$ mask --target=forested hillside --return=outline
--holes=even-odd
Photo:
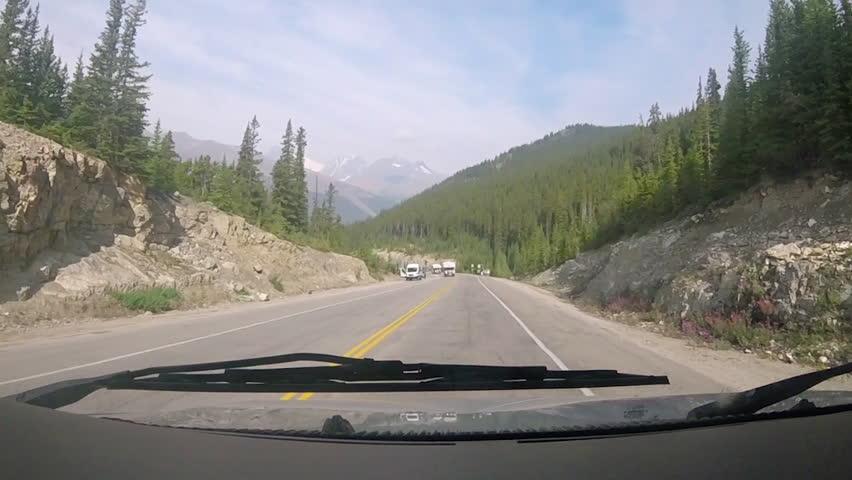
[[[788,177],[809,169],[820,168],[846,173],[852,172],[852,7],[849,0],[772,0],[763,44],[753,47],[744,40],[741,30],[734,28],[732,55],[724,91],[713,67],[698,82],[695,102],[674,115],[664,115],[655,103],[644,121],[634,127],[606,129],[584,125],[573,126],[528,145],[518,147],[464,171],[375,218],[350,228],[349,241],[361,245],[411,246],[458,257],[464,265],[479,263],[490,266],[496,275],[531,274],[572,257],[583,250],[664,221],[673,215],[747,188],[763,176]]]

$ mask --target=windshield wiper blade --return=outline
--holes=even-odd
[[[593,388],[669,384],[667,376],[640,375],[621,373],[615,370],[550,370],[542,366],[493,366],[421,363],[405,363],[393,360],[386,361],[307,353],[283,355],[231,361],[146,368],[141,370],[120,372],[92,379],[64,382],[22,393],[14,397],[17,401],[55,408],[70,404],[101,388],[112,389],[200,392],[405,392],[577,388]],[[273,368],[250,368],[300,361],[316,361],[337,364],[333,366]],[[222,369],[222,373],[192,373],[197,372],[210,372]]]
[[[764,408],[795,396],[826,380],[845,374],[852,373],[852,362],[824,370],[813,372],[792,377],[765,385],[757,388],[724,396],[719,400],[702,405],[691,410],[687,415],[687,419],[697,419],[720,416],[753,414]]]

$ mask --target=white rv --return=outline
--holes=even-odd
[[[442,270],[444,276],[454,276],[456,272],[456,262],[453,260],[446,260],[442,262]]]

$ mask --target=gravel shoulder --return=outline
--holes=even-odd
[[[589,324],[623,338],[656,354],[711,378],[733,390],[748,389],[785,378],[813,371],[810,367],[767,359],[733,350],[716,350],[689,340],[669,337],[637,327],[598,317],[582,310],[573,304],[546,289],[519,282],[505,281],[505,283],[519,289],[525,289],[542,302],[549,302],[555,307],[564,311],[566,316]],[[816,388],[829,389],[852,390],[852,378],[848,375],[821,384]]]

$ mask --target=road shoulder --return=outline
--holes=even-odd
[[[568,301],[545,289],[516,281],[495,278],[494,280],[525,293],[535,300],[549,303],[571,317],[624,339],[639,347],[653,352],[662,357],[696,371],[734,390],[748,389],[788,377],[812,371],[812,369],[796,364],[791,364],[760,358],[754,355],[731,350],[716,350],[697,344],[688,340],[668,337],[633,326],[602,318],[597,317],[581,310]],[[820,384],[823,389],[852,389],[852,381],[845,378]]]
[[[212,314],[237,313],[242,314],[273,309],[285,305],[327,298],[333,298],[351,293],[369,292],[404,285],[399,281],[390,281],[324,290],[309,294],[300,294],[272,300],[267,302],[232,302],[185,310],[178,310],[157,314],[146,313],[131,316],[110,318],[86,317],[63,321],[38,323],[30,326],[0,330],[0,348],[14,345],[86,335],[95,335],[143,325],[153,325],[194,319]]]

